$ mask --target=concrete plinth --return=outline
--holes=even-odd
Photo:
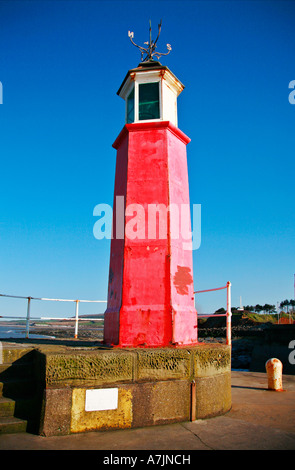
[[[38,349],[36,365],[44,384],[42,409],[39,432],[43,436],[62,435],[97,430],[120,429],[157,425],[190,420],[192,415],[195,419],[206,418],[223,414],[231,409],[231,347],[221,344],[201,344],[192,348],[116,349],[90,348],[42,347]],[[102,394],[94,392],[90,410],[86,410],[86,396],[90,391],[101,390]],[[111,403],[108,398],[114,396],[117,401]]]

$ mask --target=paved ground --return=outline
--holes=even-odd
[[[267,377],[265,373],[232,371],[232,409],[226,415],[206,420],[200,420],[169,425],[135,429],[100,432],[92,432],[59,437],[43,437],[24,433],[5,435],[0,435],[0,450],[113,450],[113,459],[118,451],[136,451],[140,450],[155,451],[229,450],[295,450],[295,376],[283,376],[283,386],[286,391],[276,392],[267,390]],[[104,459],[109,453],[99,452],[100,459]]]

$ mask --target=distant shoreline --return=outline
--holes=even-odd
[[[54,321],[53,322],[47,321],[43,324],[36,322],[30,323],[29,338],[36,339],[69,339],[74,338],[75,330],[75,322],[66,320],[64,321]],[[0,340],[17,339],[25,338],[26,333],[25,326],[27,321],[0,321]],[[87,325],[80,322],[79,325],[79,339],[103,340],[103,327],[101,324],[97,325],[97,321],[95,326],[91,325],[87,321]]]
[[[10,325],[4,326],[0,325],[0,341],[4,339],[6,340],[9,339],[16,339],[25,338],[26,333],[23,324],[22,326],[18,325]],[[30,333],[30,337],[36,339],[55,339],[55,337],[50,335],[43,335],[32,333]]]

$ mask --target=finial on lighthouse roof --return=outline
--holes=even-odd
[[[141,62],[145,62],[154,61],[153,57],[155,56],[158,60],[160,56],[168,55],[171,51],[172,49],[170,44],[167,44],[167,48],[168,52],[164,53],[160,53],[155,51],[156,47],[157,47],[156,44],[159,38],[161,30],[162,23],[162,19],[158,25],[158,33],[157,37],[154,41],[152,40],[151,31],[151,20],[149,20],[149,42],[147,42],[143,43],[148,46],[146,47],[142,47],[137,45],[133,40],[134,36],[134,32],[128,31],[128,35],[132,44],[140,49],[141,53]]]

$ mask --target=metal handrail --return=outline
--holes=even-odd
[[[107,303],[107,300],[96,300],[62,299],[42,298],[27,296],[28,297],[4,294],[0,294],[0,297],[27,299],[28,303],[27,305],[26,326],[26,338],[29,338],[29,328],[30,320],[34,319],[41,320],[57,319],[62,320],[73,320],[72,316],[68,318],[38,317],[33,317],[31,318],[30,314],[31,300],[50,301],[75,302],[75,331],[74,338],[77,339],[78,337],[79,309],[79,303]],[[231,308],[231,284],[228,280],[226,286],[217,288],[198,291],[195,291],[194,294],[206,292],[210,292],[225,289],[227,289],[227,308],[225,314],[204,314],[197,315],[200,317],[205,316],[209,317],[226,316],[226,344],[231,345],[231,315],[232,317]],[[24,317],[9,316],[1,317],[2,318],[22,318]],[[91,318],[86,320],[97,321],[102,321],[102,319]],[[82,318],[84,322],[87,318]]]
[[[204,290],[199,291],[195,291],[194,294],[199,293],[215,291],[225,289],[227,289],[227,306],[226,313],[222,314],[198,314],[198,317],[210,317],[225,316],[226,318],[226,343],[227,345],[231,345],[231,315],[232,317],[231,308],[231,283],[229,280],[226,285],[227,286],[222,287]]]
[[[28,303],[27,304],[26,327],[26,332],[25,336],[27,339],[29,338],[30,320],[34,319],[39,320],[48,320],[52,319],[67,320],[74,320],[75,322],[75,331],[74,338],[77,339],[78,337],[79,310],[79,303],[107,303],[107,300],[95,300],[63,299],[41,298],[37,297],[25,296],[27,297],[21,296],[12,295],[4,294],[0,294],[0,297],[27,299]],[[58,318],[48,317],[30,317],[31,300],[48,301],[74,302],[76,303],[75,311],[75,320],[72,318],[73,317],[66,318],[62,318],[56,317]],[[90,319],[82,318],[83,321],[87,320],[96,321],[102,321],[103,319],[92,318]],[[0,318],[14,318],[19,319],[24,317],[10,316],[1,316]]]

